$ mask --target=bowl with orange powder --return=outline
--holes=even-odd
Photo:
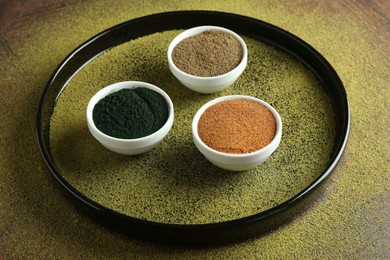
[[[264,101],[254,97],[242,95],[232,95],[217,98],[206,103],[198,110],[193,119],[192,126],[192,133],[194,142],[197,148],[210,162],[219,167],[231,171],[244,171],[256,167],[270,157],[280,144],[282,133],[282,123],[280,115],[271,105]]]

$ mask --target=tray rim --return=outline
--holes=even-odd
[[[42,94],[37,113],[36,135],[40,152],[46,166],[57,181],[86,212],[90,216],[101,223],[121,232],[141,238],[164,243],[185,244],[212,244],[236,241],[249,238],[270,230],[286,222],[282,219],[287,217],[287,210],[295,207],[326,179],[335,168],[346,146],[349,134],[350,124],[350,110],[347,95],[341,80],[331,65],[322,55],[306,42],[294,35],[276,26],[254,18],[237,14],[215,11],[178,11],[159,13],[143,16],[118,24],[99,33],[83,43],[71,52],[57,67],[49,80]],[[319,81],[324,85],[322,71],[318,71],[307,61],[308,57],[316,59],[322,69],[326,69],[337,88],[343,113],[337,117],[342,117],[338,132],[340,136],[328,165],[320,175],[303,190],[286,201],[270,209],[242,218],[215,223],[195,224],[172,224],[155,222],[136,218],[117,212],[102,205],[85,196],[63,178],[51,157],[50,147],[45,133],[49,131],[48,126],[43,127],[44,107],[49,92],[61,73],[69,67],[73,61],[94,45],[103,39],[122,30],[128,26],[134,26],[160,20],[163,21],[158,26],[134,33],[130,40],[153,33],[159,32],[159,29],[170,23],[171,19],[187,19],[194,18],[202,20],[201,17],[215,21],[214,25],[223,26],[230,29],[238,27],[232,21],[245,23],[252,29],[241,29],[247,32],[246,36],[251,36],[284,50],[302,61],[316,76]],[[92,53],[90,58],[65,81],[57,94],[56,99],[74,75],[85,65],[101,53],[120,44],[118,43],[107,47],[103,46],[104,50],[98,53]],[[289,42],[279,44],[270,40],[271,33],[285,37]],[[257,28],[264,28],[264,35],[254,35],[250,33]],[[298,51],[294,51],[285,46],[292,43],[303,48]],[[193,27],[188,25],[179,24],[176,28],[183,29]],[[273,222],[279,223],[275,225],[269,224]],[[274,221],[278,218],[282,220]]]

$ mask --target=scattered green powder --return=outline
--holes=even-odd
[[[151,134],[159,130],[165,123],[168,117],[168,107],[164,98],[158,93],[150,89],[141,87],[133,89],[124,89],[110,94],[98,102],[93,109],[93,120],[97,128],[104,133],[110,136],[127,139],[131,139],[143,137]]]
[[[170,42],[180,31],[167,31],[146,36],[115,47],[99,56],[76,74],[58,99],[51,121],[51,140],[52,153],[58,168],[67,181],[86,196],[109,208],[134,217],[166,223],[188,224],[220,222],[250,215],[270,208],[290,198],[309,184],[320,174],[329,161],[335,137],[335,122],[333,109],[330,100],[312,73],[293,57],[271,46],[244,36],[248,49],[248,64],[246,70],[232,86],[220,93],[204,95],[193,92],[180,84],[169,71],[166,58],[166,51]],[[277,109],[283,121],[283,134],[280,146],[266,162],[247,172],[233,173],[222,170],[212,165],[199,153],[192,141],[191,130],[192,119],[197,110],[206,102],[217,97],[232,94],[250,95],[265,100]],[[85,117],[85,109],[92,95],[105,86],[117,82],[127,80],[141,80],[157,85],[169,94],[175,106],[175,119],[174,126],[161,144],[149,152],[138,156],[125,156],[113,153],[99,144],[89,133]]]

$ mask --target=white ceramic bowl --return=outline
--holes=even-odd
[[[277,111],[270,105],[264,101],[250,96],[240,95],[233,95],[231,96],[223,96],[210,101],[201,107],[194,116],[192,124],[192,133],[194,142],[197,148],[210,162],[219,167],[231,171],[244,171],[255,167],[266,160],[277,148],[280,144],[282,133],[282,123],[281,118]],[[272,141],[264,147],[254,152],[242,154],[234,154],[224,153],[211,148],[204,143],[199,136],[198,131],[198,123],[201,116],[207,108],[213,105],[226,100],[231,100],[234,99],[244,99],[256,101],[265,106],[271,111],[276,121],[276,132]]]
[[[231,85],[241,74],[244,70],[247,64],[247,47],[245,43],[241,37],[237,34],[232,31],[222,27],[212,26],[199,26],[187,30],[183,32],[176,36],[170,44],[168,48],[168,64],[171,71],[176,78],[185,86],[194,91],[201,93],[213,93],[221,91]],[[241,61],[237,67],[230,71],[224,74],[216,76],[210,77],[203,77],[191,75],[177,68],[172,59],[172,52],[175,47],[178,43],[184,39],[189,37],[209,30],[215,30],[227,32],[234,36],[241,44],[243,52],[243,56]]]
[[[173,104],[169,96],[162,90],[154,85],[143,82],[135,81],[126,81],[113,84],[106,87],[97,92],[91,99],[88,104],[86,112],[88,127],[92,135],[104,146],[110,150],[121,154],[134,155],[143,153],[151,149],[160,143],[170,130],[173,124],[174,118],[174,111]],[[123,139],[110,136],[102,132],[95,126],[92,115],[94,106],[103,98],[108,95],[122,89],[131,89],[141,87],[150,89],[162,95],[167,102],[169,113],[166,123],[157,131],[147,136],[133,139]]]

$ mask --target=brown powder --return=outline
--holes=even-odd
[[[198,125],[198,132],[200,137],[205,144],[214,149],[223,152],[236,154],[253,152],[262,148],[271,142],[275,135],[276,129],[276,122],[274,116],[268,108],[261,104],[255,101],[243,99],[226,100],[207,108],[200,118]]]
[[[243,53],[241,44],[234,36],[226,32],[214,30],[210,30],[187,38],[178,43],[172,51],[172,59],[175,65],[181,70],[189,74],[197,76],[206,77],[216,76],[224,74],[232,70],[239,65],[242,59]]]

